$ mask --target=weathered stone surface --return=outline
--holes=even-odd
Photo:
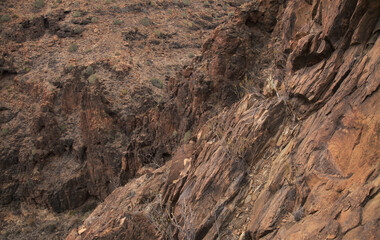
[[[366,45],[367,40],[376,35],[374,19],[380,15],[369,7],[379,8],[374,2],[358,1],[338,1],[331,5],[322,1],[293,1],[282,11],[266,2],[252,3],[241,12],[250,29],[258,25],[272,31],[272,37],[283,36],[284,41],[281,46],[287,56],[287,68],[282,72],[284,88],[278,89],[279,99],[272,99],[256,94],[249,95],[209,119],[191,121],[182,126],[182,133],[196,124],[189,144],[178,148],[177,152],[161,171],[165,171],[166,177],[161,179],[160,195],[152,196],[151,202],[159,202],[180,223],[178,228],[172,222],[173,236],[183,239],[187,221],[191,218],[191,235],[196,239],[236,238],[247,239],[362,239],[376,239],[379,235],[378,229],[379,157],[379,84],[380,40]],[[204,113],[206,103],[229,91],[220,86],[230,86],[228,71],[224,59],[232,60],[217,52],[232,53],[241,46],[241,39],[252,37],[238,31],[228,36],[230,27],[216,29],[212,38],[205,43],[202,57],[183,70],[179,79],[172,79],[169,88],[173,94],[167,109],[176,109],[174,118],[191,119],[194,112]],[[278,10],[275,25],[260,11],[261,7]],[[98,222],[110,213],[106,203],[96,210],[101,215],[95,218]],[[127,195],[127,185],[110,195],[109,199]],[[182,124],[170,116],[169,124],[172,131]],[[147,215],[147,204],[140,204],[140,211]],[[96,231],[98,225],[88,224],[89,231]],[[362,29],[363,22],[367,22],[370,31]],[[137,191],[149,187],[147,183],[139,187]],[[235,79],[239,79],[239,74],[231,70]],[[184,208],[191,209],[192,214],[185,214]],[[135,181],[141,181],[147,176],[143,175]],[[232,44],[225,47],[225,41]],[[201,64],[207,62],[206,68]]]
[[[167,165],[156,171],[147,170],[148,173],[137,179],[132,180],[124,186],[117,189],[111,194],[107,198],[86,220],[83,225],[72,231],[67,238],[68,240],[81,239],[158,239],[152,220],[155,215],[153,211],[157,205],[155,199],[159,194],[167,175],[166,169],[169,167]]]
[[[67,236],[68,240],[93,239],[378,239],[379,233],[380,154],[379,150],[380,126],[380,77],[379,2],[371,0],[349,0],[279,1],[262,0],[243,4],[226,24],[217,27],[210,38],[202,46],[202,54],[168,80],[167,96],[157,101],[152,90],[143,86],[132,88],[130,95],[135,102],[129,104],[127,109],[117,109],[110,102],[113,93],[98,78],[91,82],[85,66],[73,68],[70,75],[57,85],[57,91],[47,91],[49,84],[39,82],[17,82],[32,102],[44,102],[31,109],[15,104],[19,99],[1,107],[2,122],[21,130],[6,136],[2,149],[0,203],[6,204],[18,199],[45,205],[57,212],[75,208],[94,196],[105,199],[84,222]],[[129,74],[130,67],[118,72],[105,62],[90,63],[118,80]],[[26,39],[41,37],[48,28],[37,18],[30,28],[36,30],[35,35],[27,34]],[[124,34],[125,41],[144,40],[146,36],[135,30]],[[14,77],[11,65],[2,61],[1,72],[9,78]],[[21,125],[17,122],[28,116],[28,111],[34,111],[30,126]],[[138,12],[146,5],[136,5],[131,10]],[[165,35],[160,40],[171,38]],[[202,26],[202,20],[195,23]]]
[[[1,153],[2,158],[1,169],[3,178],[1,187],[3,204],[12,202],[10,200],[33,202],[46,206],[57,212],[73,209],[79,207],[91,196],[105,197],[119,184],[118,175],[120,171],[121,162],[120,139],[115,139],[116,129],[125,124],[119,115],[113,114],[104,96],[103,90],[88,83],[83,75],[86,67],[80,67],[73,70],[64,83],[55,91],[50,91],[49,83],[29,82],[20,82],[18,87],[28,96],[32,107],[20,105],[17,99],[7,103],[4,115],[9,116],[17,109],[17,113],[7,120],[7,124],[13,129],[19,129],[13,133],[7,133],[4,137]],[[103,68],[107,68],[107,63],[97,63]],[[108,145],[107,149],[97,147],[101,144]],[[27,121],[31,124],[22,124]]]

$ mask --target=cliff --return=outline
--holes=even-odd
[[[65,79],[62,84],[51,82],[58,90],[49,92],[48,82],[34,83],[18,81],[18,86],[28,98],[11,99],[15,107],[3,106],[1,113],[9,127],[17,123],[22,131],[6,133],[8,141],[2,141],[2,176],[1,200],[4,205],[20,200],[47,206],[57,213],[91,204],[92,199],[104,199],[80,225],[72,229],[66,240],[93,239],[376,239],[380,236],[379,162],[380,112],[379,102],[380,68],[380,2],[372,0],[312,0],[282,1],[261,0],[249,2],[238,7],[230,19],[213,30],[211,36],[203,42],[200,55],[180,69],[175,76],[168,77],[164,91],[124,81],[139,72],[127,64],[115,69],[109,60],[98,60],[90,65],[106,79],[86,83],[88,66],[82,65],[67,69],[55,78]],[[19,75],[5,55],[2,65],[4,79]],[[130,84],[134,86],[125,93],[127,100],[115,96],[115,85]],[[35,108],[14,109],[28,99],[35,99]],[[21,118],[30,119],[30,127],[13,120]],[[44,31],[60,28],[51,23]],[[140,36],[136,30],[125,36]],[[166,1],[157,1],[162,8]]]
[[[180,73],[169,87],[170,98],[163,111],[176,112],[168,121],[162,121],[156,128],[165,128],[165,137],[176,129],[192,132],[188,143],[178,145],[177,151],[163,167],[145,174],[113,192],[89,217],[79,229],[72,232],[67,239],[113,239],[117,238],[136,239],[151,239],[156,231],[169,238],[204,239],[376,239],[379,235],[379,111],[378,100],[380,43],[377,39],[378,33],[379,3],[375,1],[311,1],[258,1],[244,5],[230,22],[217,28],[203,46],[202,55]],[[243,87],[250,88],[250,93],[238,100]]]

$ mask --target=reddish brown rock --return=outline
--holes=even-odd
[[[36,110],[39,116],[33,120],[32,128],[22,127],[35,138],[24,141],[36,150],[30,153],[16,145],[7,144],[2,152],[7,158],[1,189],[1,201],[8,204],[15,197],[45,204],[57,211],[75,208],[92,196],[98,196],[105,199],[80,226],[73,230],[66,239],[154,239],[158,238],[197,239],[377,239],[379,235],[380,152],[379,143],[380,109],[379,104],[380,66],[380,43],[377,24],[380,14],[378,1],[358,1],[340,0],[333,3],[324,0],[287,2],[263,0],[242,5],[229,22],[216,28],[212,35],[203,45],[202,53],[180,71],[177,76],[169,79],[167,96],[156,102],[152,91],[142,86],[131,89],[131,96],[138,101],[123,112],[113,109],[108,98],[113,95],[101,88],[98,79],[91,83],[81,74],[85,67],[75,69],[72,75],[62,86],[62,94],[48,94],[43,83],[19,83],[34,86],[29,100],[41,99],[45,104]],[[69,129],[70,135],[59,126],[61,110],[71,116],[77,127]],[[14,118],[15,106],[5,106],[2,114],[8,119]],[[96,63],[110,74],[119,75],[104,63]],[[53,173],[63,181],[54,182],[46,173]],[[15,181],[14,172],[20,169],[25,173]],[[26,173],[33,173],[33,181],[27,182]],[[145,166],[153,163],[160,168],[154,169]],[[2,64],[7,70],[11,65]],[[244,94],[249,85],[250,93]],[[42,168],[49,170],[39,173]]]
[[[283,73],[285,88],[278,89],[279,99],[266,98],[258,94],[249,95],[208,120],[194,121],[196,125],[191,137],[191,148],[178,148],[177,153],[162,170],[168,175],[155,184],[161,184],[160,193],[147,202],[158,202],[172,214],[171,224],[173,236],[181,239],[186,237],[182,230],[191,229],[190,235],[197,239],[234,238],[255,239],[359,239],[362,235],[369,239],[377,239],[378,233],[379,215],[375,213],[379,205],[379,173],[378,128],[380,116],[378,102],[380,41],[371,46],[356,40],[354,45],[349,44],[360,29],[359,21],[367,21],[370,28],[374,27],[372,17],[365,17],[365,13],[380,16],[369,9],[372,3],[355,2],[341,0],[328,7],[325,1],[299,2],[288,4],[284,11],[277,11],[277,22],[271,37],[285,33],[285,41],[281,44],[287,57],[287,68]],[[223,96],[223,84],[229,84],[225,56],[215,54],[221,51],[229,53],[228,46],[238,49],[241,44],[235,35],[228,35],[229,26],[215,30],[213,37],[205,44],[203,56],[182,72],[182,80],[170,85],[173,92],[171,109],[180,109],[177,116],[187,119],[196,111],[205,112],[203,105],[216,96]],[[260,8],[273,6],[264,2],[259,4],[252,3],[241,12],[242,16],[249,16],[250,28],[262,23],[265,28],[273,24]],[[99,209],[99,220],[111,212]],[[366,39],[371,38],[372,30],[359,35]],[[147,204],[140,204],[141,210],[148,217]],[[214,86],[218,86],[222,95],[214,95]],[[207,89],[199,79],[209,79]],[[116,197],[127,193],[115,192],[109,198]],[[227,40],[232,44],[222,48],[223,44]],[[236,32],[237,36],[246,37],[245,33]],[[97,229],[97,225],[87,225],[91,229]],[[148,189],[148,183],[138,189]],[[207,62],[206,69],[202,64],[202,60]],[[191,96],[188,100],[181,96]],[[122,191],[128,191],[126,185]]]

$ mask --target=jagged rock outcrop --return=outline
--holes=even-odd
[[[184,63],[189,63],[200,52],[202,40],[217,26],[231,16],[230,12],[244,1],[230,3],[198,0],[188,3],[168,1],[107,1],[103,2],[93,1],[25,1],[0,1],[0,135],[0,238],[32,239],[36,238],[61,239],[73,226],[77,226],[94,207],[99,202],[103,200],[116,188],[143,174],[140,170],[143,166],[159,167],[171,158],[179,144],[196,127],[197,115],[206,109],[202,101],[196,103],[192,114],[181,120],[184,111],[193,111],[186,106],[197,94],[194,86],[189,96],[173,94],[167,97],[162,88]],[[226,58],[213,66],[220,69],[226,68],[228,73],[218,72],[218,86],[211,86],[212,101],[207,102],[207,108],[213,110],[212,104],[220,102],[224,107],[238,100],[235,90],[230,92],[235,95],[226,95],[227,86],[236,86],[238,81],[231,74],[242,75],[248,64],[249,36],[232,45],[237,48],[227,54],[220,43],[208,45],[219,48],[218,52]],[[210,56],[206,57],[207,61],[217,58],[213,50],[206,49]],[[187,79],[172,79],[178,89]],[[230,40],[242,34],[230,29]],[[226,42],[223,30],[215,36]],[[204,113],[203,121],[217,113]],[[201,79],[194,79],[199,87],[204,87]],[[229,59],[239,60],[229,67]],[[188,98],[175,107],[181,97]],[[140,215],[135,219],[145,219]],[[200,65],[206,61],[197,61]]]
[[[237,12],[236,19],[217,29],[211,39],[205,42],[203,56],[182,71],[182,75],[169,86],[172,96],[163,112],[167,114],[169,108],[173,110],[165,119],[165,131],[156,132],[156,137],[165,133],[171,136],[173,131],[180,126],[181,136],[189,129],[193,130],[189,143],[179,146],[166,165],[156,170],[145,169],[146,173],[114,191],[90,216],[81,227],[73,231],[67,239],[90,239],[127,234],[133,225],[141,231],[146,225],[135,226],[133,217],[156,226],[156,233],[181,239],[188,237],[196,239],[375,239],[380,236],[379,194],[380,188],[379,143],[380,109],[379,104],[380,54],[379,25],[380,5],[378,1],[360,1],[341,0],[333,2],[321,0],[307,1],[263,1],[251,2]],[[282,53],[276,56],[273,74],[268,75],[267,82],[257,82],[256,88],[262,90],[268,84],[276,93],[275,98],[253,92],[240,100],[229,93],[233,85],[242,81],[249,55],[241,54],[255,43],[241,44],[255,39],[255,30],[248,34],[249,28],[269,32],[274,43],[280,39],[280,44],[266,44],[262,46],[269,51]],[[225,108],[216,115],[210,114],[202,116],[209,109],[202,107],[219,102]],[[164,217],[164,221],[155,218],[157,211]],[[160,238],[151,234],[140,239]],[[232,49],[223,55],[217,51],[228,50],[229,45]],[[234,68],[234,55],[240,68]],[[218,43],[232,43],[223,48]],[[279,64],[282,60],[286,58],[286,65]],[[185,122],[183,127],[182,119],[192,119]],[[231,28],[235,34],[228,36]]]
[[[12,199],[38,203],[50,207],[56,212],[60,212],[81,206],[90,196],[107,196],[118,184],[117,178],[121,163],[116,159],[121,159],[118,143],[126,132],[119,132],[119,138],[117,138],[115,130],[121,128],[125,123],[120,116],[113,113],[98,82],[92,83],[86,81],[83,72],[87,69],[83,67],[76,69],[72,69],[70,74],[65,73],[64,82],[51,83],[58,86],[56,91],[50,91],[52,87],[49,83],[36,84],[32,82],[21,82],[19,87],[27,95],[32,107],[20,105],[18,101],[26,101],[15,96],[7,103],[8,115],[12,115],[12,121],[8,121],[12,129],[18,129],[17,132],[4,134],[4,139],[2,150],[2,155],[8,155],[9,163],[3,162],[2,184],[9,186],[2,191],[2,204],[10,203]],[[97,147],[100,143],[109,146],[107,150]],[[30,126],[26,125],[24,121],[30,122]],[[103,66],[107,69],[107,64]],[[98,69],[104,67],[100,65]]]
[[[262,52],[260,48],[266,46],[275,24],[275,15],[281,10],[280,3],[275,3],[271,8],[271,13],[265,12],[266,7],[256,4],[242,8],[237,16],[232,19],[230,24],[222,25],[215,29],[212,35],[202,46],[202,56],[196,57],[191,65],[186,66],[173,78],[169,79],[168,86],[168,97],[158,105],[158,109],[154,109],[144,116],[143,126],[136,126],[135,135],[129,144],[124,160],[126,166],[132,166],[125,171],[121,170],[123,184],[128,179],[135,176],[138,169],[149,159],[155,159],[155,163],[170,159],[171,155],[183,140],[185,135],[198,130],[210,117],[214,116],[225,107],[230,106],[241,98],[247,88],[246,84],[248,75],[256,74],[256,79],[251,81],[249,90],[259,92],[265,83],[260,69],[251,69],[255,64],[261,62]],[[254,28],[250,26],[257,23]]]
[[[6,1],[0,2],[0,103],[1,144],[0,155],[0,207],[14,204],[27,203],[45,207],[59,213],[78,208],[89,200],[101,201],[117,187],[137,176],[140,168],[147,165],[159,166],[168,160],[184,133],[180,132],[167,136],[163,133],[167,129],[157,127],[163,125],[164,116],[159,116],[166,102],[162,87],[184,62],[190,62],[200,49],[202,37],[228,18],[228,13],[233,8],[226,4],[209,4],[206,11],[201,0],[187,4],[169,1],[112,1],[108,3],[80,1],[40,1],[29,0],[20,2]],[[167,109],[168,118],[176,114]],[[180,121],[170,126],[178,127]],[[191,13],[186,13],[189,8]]]

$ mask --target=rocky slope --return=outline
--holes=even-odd
[[[228,22],[217,27],[203,44],[200,55],[168,80],[165,93],[150,88],[143,84],[124,94],[138,102],[134,105],[127,101],[128,110],[117,109],[113,100],[112,81],[123,81],[138,72],[129,67],[117,71],[109,61],[98,61],[91,66],[109,78],[87,83],[83,81],[90,76],[87,65],[73,67],[57,78],[64,82],[59,91],[46,91],[48,80],[34,85],[26,81],[17,81],[18,88],[25,91],[21,98],[5,99],[16,107],[3,106],[1,113],[10,132],[5,132],[10,146],[3,147],[2,173],[2,203],[32,200],[59,212],[89,204],[89,198],[106,198],[81,225],[72,230],[67,239],[324,239],[376,239],[380,236],[379,193],[380,188],[379,163],[380,109],[379,105],[380,63],[380,3],[372,0],[341,0],[333,2],[322,0],[273,1],[262,0],[250,2],[239,7]],[[17,71],[12,70],[12,63],[4,53],[2,84],[11,82]],[[19,126],[20,130],[16,135],[13,118],[33,119],[31,126]],[[19,103],[33,100],[39,104],[21,111],[14,111]],[[134,29],[126,36],[141,36]],[[21,139],[23,147],[16,150],[17,144]]]
[[[242,7],[233,20],[217,29],[203,47],[202,56],[184,70],[169,87],[171,96],[166,107],[176,113],[164,127],[167,134],[173,121],[176,129],[192,130],[189,143],[178,147],[177,152],[163,167],[145,174],[113,192],[89,217],[81,227],[71,233],[67,239],[114,239],[122,236],[128,239],[150,239],[157,231],[168,238],[207,239],[373,239],[379,238],[379,105],[379,59],[380,43],[377,39],[379,32],[379,3],[375,1],[338,1],[334,2],[317,1],[269,1],[253,2]],[[247,84],[251,80],[252,93],[228,108],[239,96],[231,91]],[[152,222],[153,227],[145,228],[141,223]],[[250,63],[260,64],[258,70]],[[139,226],[147,230],[142,234]]]
[[[168,150],[147,145],[135,151],[144,152],[145,158],[128,174],[122,170],[122,160],[129,148],[136,148],[128,143],[142,140],[146,115],[159,106],[165,96],[163,86],[167,85],[168,79],[186,63],[190,62],[199,53],[202,42],[217,25],[227,20],[233,10],[241,3],[231,4],[220,1],[111,1],[24,1],[8,0],[0,2],[0,72],[1,76],[0,115],[1,123],[0,173],[1,235],[17,239],[44,236],[48,239],[61,238],[102,200],[118,186],[137,174],[140,165],[160,166],[169,156]],[[52,229],[53,235],[46,231],[46,227]],[[30,223],[24,220],[31,218]]]

